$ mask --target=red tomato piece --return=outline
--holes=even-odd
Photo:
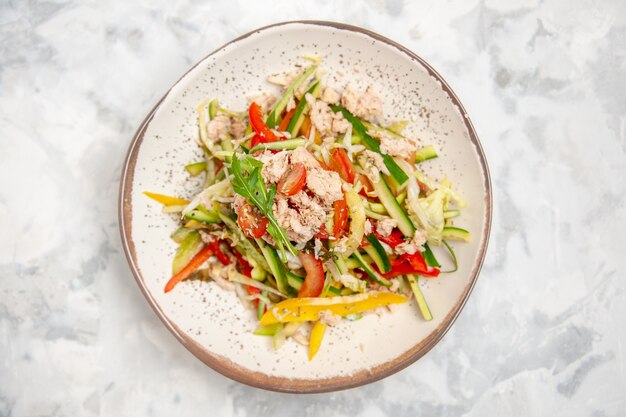
[[[356,170],[354,166],[348,157],[344,149],[340,148],[336,148],[333,152],[330,157],[330,165],[331,169],[337,172],[343,180],[352,184],[355,179],[357,174]]]
[[[333,236],[337,239],[339,239],[345,230],[347,226],[348,222],[348,208],[345,199],[340,200],[336,200],[333,204],[334,208],[334,219]]]
[[[298,256],[306,272],[306,276],[302,286],[298,294],[298,297],[318,297],[322,292],[324,285],[324,271],[322,261],[314,257],[314,254],[301,252]]]
[[[258,213],[252,205],[245,203],[239,208],[237,221],[240,228],[241,228],[245,235],[251,238],[260,238],[265,234],[268,223],[268,219]]]
[[[302,190],[306,183],[307,173],[306,169],[302,163],[295,163],[297,164],[290,165],[280,179],[277,186],[277,191],[284,195],[291,196],[296,194]]]

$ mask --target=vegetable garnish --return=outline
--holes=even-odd
[[[184,165],[185,172],[204,183],[194,199],[188,200],[161,194],[144,193],[163,205],[162,212],[179,218],[181,224],[171,236],[177,247],[172,263],[172,275],[164,288],[167,293],[188,277],[200,283],[213,279],[222,289],[235,291],[243,306],[251,310],[259,324],[253,334],[270,338],[275,350],[293,339],[301,342],[310,327],[309,360],[313,359],[331,333],[326,330],[344,320],[360,320],[368,310],[407,302],[411,296],[425,321],[433,318],[418,279],[435,278],[458,269],[458,260],[448,240],[470,241],[471,232],[454,224],[463,220],[464,202],[447,178],[436,180],[426,175],[431,159],[444,156],[435,147],[405,136],[409,128],[407,121],[382,121],[382,102],[369,87],[363,94],[347,86],[343,93],[323,84],[318,60],[287,74],[272,76],[269,81],[283,88],[280,98],[264,93],[252,99],[245,112],[223,109],[218,98],[207,98],[197,105],[199,141],[204,158]],[[437,258],[448,250],[455,268],[443,272]]]
[[[267,188],[261,174],[262,163],[250,156],[239,158],[233,153],[230,167],[233,175],[231,182],[234,192],[248,199],[248,201],[256,206],[260,213],[268,219],[269,223],[267,230],[270,235],[274,238],[283,258],[286,259],[285,246],[292,255],[296,255],[297,251],[287,237],[285,231],[277,222],[273,214],[272,209],[276,192],[276,188],[273,184]]]

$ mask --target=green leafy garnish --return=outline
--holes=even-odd
[[[268,190],[261,174],[262,163],[250,156],[246,156],[239,158],[233,152],[231,164],[231,169],[233,176],[231,183],[234,191],[238,194],[246,198],[252,204],[257,207],[261,214],[267,218],[269,222],[267,231],[275,240],[283,260],[286,259],[285,246],[293,256],[297,255],[297,251],[286,236],[286,232],[277,222],[273,214],[272,208],[276,191],[275,185],[271,184]]]

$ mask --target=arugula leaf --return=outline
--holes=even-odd
[[[233,176],[231,183],[234,191],[238,194],[246,198],[252,204],[257,207],[261,214],[268,218],[269,223],[267,231],[274,239],[280,251],[282,259],[286,259],[285,246],[293,256],[297,255],[297,251],[287,237],[285,230],[277,223],[272,210],[276,188],[272,183],[268,189],[261,175],[262,163],[250,156],[246,156],[239,158],[233,153],[231,164],[231,169]]]

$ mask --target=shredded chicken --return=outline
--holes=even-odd
[[[217,114],[215,118],[208,122],[206,126],[207,138],[210,142],[215,143],[228,138],[228,133],[231,127],[231,122],[230,118],[226,115],[222,114]]]
[[[286,88],[301,74],[303,73],[305,67],[299,67],[292,71],[287,73],[274,74],[267,77],[268,82]]]
[[[379,182],[381,172],[386,175],[389,175],[389,171],[385,165],[381,155],[375,152],[369,150],[365,150],[359,154],[358,159],[365,172],[365,174],[369,180],[375,183]]]
[[[424,251],[423,245],[426,243],[426,235],[425,231],[417,229],[413,237],[410,241],[406,241],[396,246],[395,251],[398,254],[414,254],[419,251],[420,252]]]
[[[238,139],[242,138],[245,134],[245,132],[247,125],[244,119],[239,117],[230,117],[230,125],[229,132],[234,139]]]
[[[277,183],[288,167],[289,165],[289,161],[290,151],[284,151],[273,153],[270,151],[266,151],[256,157],[259,161],[263,163],[261,174],[267,183]]]
[[[275,103],[276,99],[274,96],[266,92],[264,92],[254,96],[248,97],[249,103],[255,102],[260,108],[262,113],[266,113],[271,107]]]
[[[335,243],[332,249],[334,253],[338,253],[342,254],[347,252],[348,248],[347,243],[348,243],[348,239],[347,237],[343,237],[338,240]]]
[[[390,235],[393,230],[398,224],[396,220],[392,218],[383,218],[378,221],[376,226],[376,230],[378,234],[385,237]]]
[[[292,197],[288,198],[277,196],[273,209],[278,224],[285,229],[289,239],[296,242],[306,242],[312,239],[314,235],[318,232],[326,217],[326,213],[324,209],[315,199],[310,197],[303,190]],[[297,209],[290,206],[290,202],[294,205]]]
[[[342,319],[342,317],[338,315],[333,313],[331,310],[323,310],[318,313],[319,321],[330,326],[334,326],[338,324]]]
[[[364,119],[371,121],[382,115],[382,101],[371,86],[367,88],[365,92],[361,93],[354,89],[349,85],[347,85],[344,90],[341,100],[344,107],[353,114]]]
[[[330,87],[328,87],[324,89],[324,90],[320,99],[329,104],[338,104],[340,100],[341,96],[340,95],[337,91]]]
[[[307,171],[307,176],[306,183],[308,188],[321,199],[324,204],[328,206],[333,204],[334,202],[343,198],[342,184],[340,176],[335,171],[329,171],[319,168],[315,168]]]
[[[394,156],[406,157],[414,152],[417,144],[406,138],[395,136],[388,132],[383,130],[377,130],[375,131],[368,131],[368,134],[379,139],[380,141],[380,151],[384,154]]]

